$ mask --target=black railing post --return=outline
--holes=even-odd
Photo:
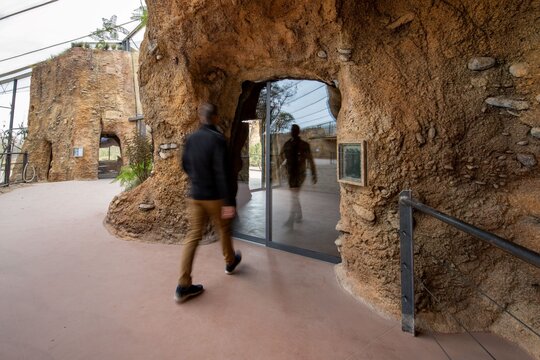
[[[414,283],[414,248],[412,207],[406,202],[401,200],[410,200],[412,197],[412,190],[403,190],[399,196],[399,219],[400,227],[399,231],[400,239],[400,253],[401,281],[401,294],[402,316],[402,331],[415,335],[415,306]]]
[[[16,77],[13,82],[12,93],[12,97],[10,117],[8,132],[8,136],[7,145],[5,153],[6,153],[5,174],[5,182],[9,187],[11,171],[12,149],[13,124],[14,120],[17,88],[18,81]]]

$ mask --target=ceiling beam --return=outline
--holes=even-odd
[[[50,0],[46,2],[36,5],[33,6],[16,12],[0,17],[0,21],[16,15],[18,15],[25,12],[41,7],[58,1],[59,0]]]

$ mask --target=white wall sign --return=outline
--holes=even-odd
[[[83,157],[83,148],[81,147],[77,147],[73,148],[73,157]]]

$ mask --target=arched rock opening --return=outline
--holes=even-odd
[[[98,162],[98,178],[114,178],[118,175],[123,164],[122,145],[119,138],[114,134],[106,134],[102,133],[100,139]]]
[[[194,7],[177,0],[162,1],[148,0],[149,24],[141,56],[141,81],[146,122],[152,127],[155,144],[178,144],[176,155],[163,160],[155,155],[155,175],[135,190],[121,195],[112,202],[106,220],[112,230],[120,236],[156,241],[177,242],[186,230],[187,219],[182,210],[186,194],[186,177],[180,170],[179,157],[184,137],[197,126],[196,108],[201,101],[217,102],[225,122],[226,135],[230,137],[244,80],[259,81],[286,76],[319,80],[329,84],[337,81],[343,101],[338,117],[338,142],[367,141],[368,187],[341,185],[341,218],[338,225],[343,263],[336,269],[341,282],[350,292],[387,314],[398,317],[400,305],[397,199],[400,189],[413,188],[416,198],[487,230],[512,239],[539,251],[538,223],[533,220],[540,217],[540,179],[537,161],[540,145],[533,129],[538,129],[540,84],[536,81],[540,64],[538,42],[533,39],[540,9],[531,1],[521,2],[464,0],[458,8],[445,1],[427,5],[419,0],[370,2],[347,1],[273,2],[246,1],[237,6],[224,6],[208,0],[198,1]],[[442,312],[449,309],[472,329],[490,329],[524,345],[539,355],[535,335],[515,332],[513,322],[496,309],[479,309],[475,296],[432,259],[447,256],[473,278],[473,282],[501,299],[510,299],[508,307],[517,310],[523,319],[534,323],[540,310],[536,270],[428,218],[418,215],[416,233],[419,248],[418,271],[445,301],[436,305],[426,293],[420,293],[417,313],[423,326],[446,331],[458,330]],[[149,197],[156,203],[156,209],[142,213],[137,206]],[[515,64],[526,64],[527,72],[515,73]],[[491,57],[489,66],[478,66],[482,57]],[[501,104],[514,104],[514,109],[503,108]]]

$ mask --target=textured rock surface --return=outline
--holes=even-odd
[[[133,69],[131,54],[123,51],[107,51],[73,48],[66,53],[38,65],[33,69],[31,87],[31,99],[28,122],[29,126],[29,134],[24,146],[30,155],[30,161],[36,168],[38,179],[53,181],[80,179],[97,179],[99,146],[101,134],[116,135],[122,144],[132,135],[135,125],[127,121],[129,117],[135,115],[135,103]],[[83,158],[73,158],[73,147],[83,147]],[[123,161],[127,160],[124,154]]]
[[[412,188],[417,199],[487,230],[540,250],[540,242],[527,236],[538,232],[538,217],[540,192],[538,166],[523,166],[514,154],[523,152],[539,154],[540,140],[528,135],[531,127],[540,127],[540,108],[534,99],[540,92],[539,74],[540,58],[539,42],[533,37],[539,32],[540,5],[534,1],[472,0],[431,2],[419,1],[254,1],[244,0],[212,1],[148,0],[150,19],[141,56],[141,84],[145,114],[156,144],[182,143],[186,135],[197,126],[196,106],[207,99],[220,105],[226,133],[233,138],[232,126],[244,83],[284,78],[312,79],[338,85],[343,99],[337,122],[339,142],[368,140],[368,188],[341,184],[339,241],[343,262],[338,269],[339,280],[352,293],[383,312],[398,317],[400,306],[399,244],[397,230],[397,197],[401,189]],[[451,261],[475,283],[535,327],[540,328],[539,271],[431,219],[416,213],[417,275],[444,301],[440,305],[418,287],[418,317],[422,326],[443,330],[460,330],[447,314],[458,316],[470,329],[491,329],[522,344],[539,357],[540,351],[536,336],[521,330],[510,317],[479,299],[442,261]],[[119,236],[154,241],[177,242],[186,231],[186,179],[179,166],[180,148],[168,151],[175,155],[164,159],[155,151],[155,176],[131,192],[120,195],[111,205],[106,221]],[[500,97],[527,102],[530,109],[514,112],[484,104],[485,99]],[[469,71],[469,59],[487,55],[498,60],[492,67],[478,71]],[[525,61],[529,66],[529,76],[515,79],[508,71],[508,65]],[[142,212],[137,207],[145,201],[156,204],[152,211]],[[522,146],[515,144],[528,136],[530,144]],[[352,49],[348,55],[338,49]]]

